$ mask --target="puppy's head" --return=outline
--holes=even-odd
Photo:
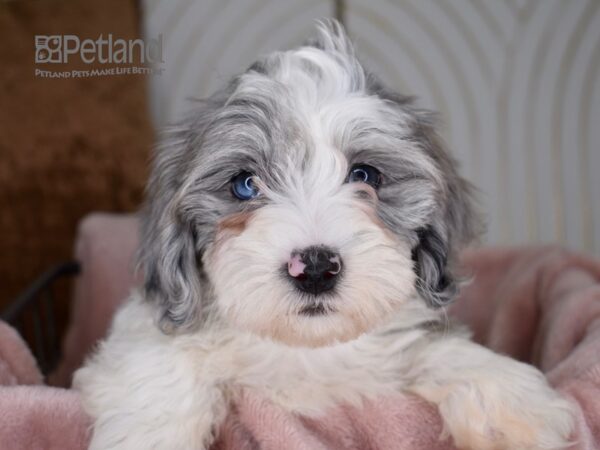
[[[187,121],[171,131],[159,150],[150,182],[141,254],[145,275],[145,293],[160,304],[162,326],[167,330],[188,328],[217,318],[232,326],[295,345],[320,345],[351,339],[385,321],[392,314],[400,313],[406,302],[424,301],[436,308],[451,299],[456,289],[451,269],[454,253],[474,232],[467,184],[458,176],[453,162],[439,144],[429,115],[413,107],[410,99],[387,92],[359,63],[348,39],[337,22],[324,22],[320,27],[318,39],[312,44],[290,51],[271,54],[255,63],[224,90],[202,103]]]

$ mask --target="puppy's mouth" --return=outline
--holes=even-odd
[[[324,316],[330,314],[335,313],[335,309],[331,306],[324,303],[322,301],[310,300],[305,305],[301,307],[299,311],[299,315],[310,317],[320,316]]]

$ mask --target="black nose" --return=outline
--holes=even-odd
[[[288,273],[296,287],[305,292],[315,295],[333,289],[339,277],[342,267],[342,261],[340,255],[336,252],[324,246],[313,246],[300,251],[292,253],[288,266]]]

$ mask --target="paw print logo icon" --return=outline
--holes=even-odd
[[[40,35],[35,35],[35,46],[36,50],[35,59],[35,63],[63,63],[62,56],[63,55],[62,48],[62,40],[60,36],[56,35],[52,36]]]

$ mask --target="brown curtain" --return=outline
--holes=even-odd
[[[53,264],[71,258],[74,235],[78,221],[90,211],[133,211],[139,206],[147,173],[148,159],[154,135],[148,116],[144,75],[94,77],[75,79],[44,79],[36,76],[34,35],[71,34],[94,39],[111,32],[115,37],[127,39],[138,37],[139,11],[134,2],[118,0],[49,0],[29,1],[15,0],[0,2],[0,311],[41,272]],[[57,297],[63,324],[69,293],[66,285]],[[69,63],[60,70],[79,68]]]

